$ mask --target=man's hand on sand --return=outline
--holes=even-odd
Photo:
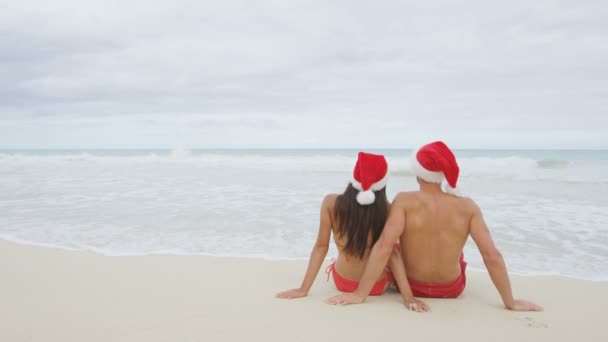
[[[362,298],[358,296],[353,293],[343,293],[338,295],[337,295],[327,299],[325,302],[328,304],[335,305],[341,305],[358,304],[364,302],[363,298]]]
[[[511,304],[506,306],[508,310],[515,311],[543,311],[544,309],[540,306],[534,303],[524,300],[514,300]]]
[[[424,302],[413,297],[407,299],[404,299],[404,304],[408,310],[409,310],[421,313],[427,312],[431,311],[429,306]]]
[[[277,293],[275,297],[277,298],[284,299],[293,299],[297,298],[306,297],[308,293],[308,292],[303,289],[299,288],[288,290]]]

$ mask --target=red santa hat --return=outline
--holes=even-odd
[[[412,169],[415,175],[428,182],[435,183],[441,183],[445,179],[447,183],[445,187],[445,191],[453,196],[464,197],[457,187],[457,183],[459,175],[459,166],[453,153],[445,143],[441,141],[437,141],[423,146],[419,149],[415,150],[411,158],[411,163]]]
[[[358,159],[353,172],[353,179],[351,182],[352,186],[359,191],[356,198],[358,203],[362,205],[367,205],[372,204],[375,200],[375,196],[374,191],[378,191],[382,189],[386,186],[388,175],[388,166],[384,156],[362,152],[359,152]]]

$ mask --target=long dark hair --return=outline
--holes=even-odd
[[[349,183],[343,194],[339,195],[336,200],[335,208],[337,228],[339,237],[346,236],[348,241],[344,247],[344,253],[361,258],[365,256],[371,232],[372,246],[376,243],[381,234],[383,228],[388,215],[389,204],[386,195],[386,187],[378,191],[374,191],[375,197],[375,201],[369,205],[362,205],[357,202],[356,197],[359,191]]]

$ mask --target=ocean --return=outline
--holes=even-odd
[[[137,255],[158,254],[205,255],[273,259],[307,259],[317,234],[320,204],[325,194],[342,192],[350,179],[358,150],[344,149],[253,149],[209,150],[0,150],[0,238],[21,243],[96,252],[108,255]],[[455,150],[461,169],[460,188],[480,205],[498,247],[502,252],[511,273],[523,275],[558,275],[582,279],[608,281],[608,151],[574,150]],[[390,172],[387,189],[390,200],[397,192],[417,189],[417,183],[408,166],[411,151],[395,149],[373,149],[365,151],[386,154]],[[483,261],[470,238],[464,250],[471,270],[483,270]],[[337,254],[333,245],[327,258]]]

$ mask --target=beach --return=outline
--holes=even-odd
[[[138,342],[295,341],[318,342],[389,341],[494,342],[545,341],[608,342],[608,134],[608,69],[608,2],[541,1],[493,2],[413,1],[370,2],[302,1],[57,1],[7,1],[0,4],[0,225],[0,342]],[[340,293],[326,271],[334,260],[337,279],[369,281],[387,265],[379,255],[397,241],[416,294],[415,280],[433,283],[448,297],[462,292],[461,276],[457,280],[456,257],[465,257],[467,287],[458,299],[425,299],[433,312],[409,312],[396,288],[358,305],[334,306],[326,301]],[[277,299],[275,294],[309,284],[317,278],[307,298]],[[508,312],[486,269],[487,264],[509,307],[545,308],[543,312]],[[503,263],[511,280],[514,297],[534,304],[510,301]],[[392,273],[403,284],[402,265],[391,259]],[[320,267],[318,274],[306,272],[309,261]]]
[[[322,302],[325,298],[338,293],[331,280],[327,283],[324,272],[320,272],[308,298],[293,300],[280,300],[273,297],[276,292],[299,285],[306,266],[306,261],[280,261],[202,256],[104,256],[99,254],[22,245],[0,240],[0,341],[289,341],[328,341],[332,340],[367,341],[374,339],[440,341],[608,341],[608,328],[605,323],[605,308],[608,301],[608,283],[556,277],[511,277],[515,296],[535,301],[545,307],[545,312],[533,313],[509,312],[501,306],[500,299],[487,274],[483,272],[468,272],[468,285],[463,295],[457,300],[428,299],[432,313],[421,314],[406,311],[397,292],[390,292],[380,297],[369,298],[364,304],[344,307],[331,306]]]

